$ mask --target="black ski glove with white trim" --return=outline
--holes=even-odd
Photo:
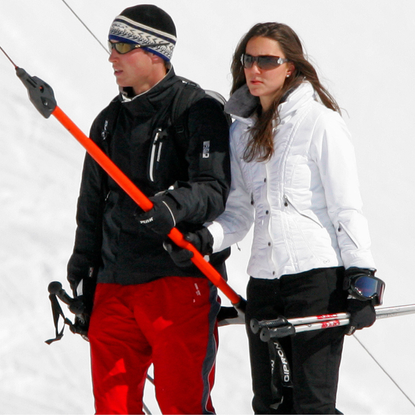
[[[203,256],[212,254],[213,238],[211,234],[207,228],[204,227],[199,230],[192,232],[187,233],[184,235],[184,239],[191,243]],[[183,248],[179,247],[170,240],[166,240],[163,245],[165,250],[169,253],[173,261],[178,267],[183,268],[188,268],[192,266],[191,258],[193,257],[193,252]]]
[[[162,235],[166,235],[170,232],[172,228],[176,226],[177,210],[178,210],[176,201],[166,192],[149,198],[153,204],[153,208],[148,211],[140,214],[138,209],[136,212],[135,217],[139,224],[156,233]]]

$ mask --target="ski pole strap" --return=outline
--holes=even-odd
[[[63,324],[62,328],[59,332],[58,326],[59,328],[59,318],[62,317],[65,323],[66,319],[66,318],[59,303],[55,294],[50,294],[49,297],[51,304],[53,319],[54,324],[55,328],[55,338],[44,341],[49,345],[56,341],[60,340],[63,337],[65,324]]]
[[[55,329],[55,338],[44,341],[49,345],[56,341],[60,340],[63,337],[65,325],[68,325],[71,331],[75,334],[80,334],[84,339],[88,341],[87,334],[87,329],[89,322],[86,320],[84,315],[76,315],[75,320],[75,324],[68,318],[64,314],[58,300],[59,296],[53,293],[48,296],[51,302],[52,312]],[[59,330],[59,320],[62,316],[63,322],[62,328],[63,329]]]
[[[271,370],[271,389],[273,400],[272,409],[277,409],[279,405],[283,402],[284,396],[284,388],[292,388],[291,371],[289,363],[285,353],[280,343],[277,339],[273,339],[268,342]]]

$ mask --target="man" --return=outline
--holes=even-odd
[[[177,267],[163,247],[167,234],[175,226],[184,231],[199,230],[203,223],[215,219],[224,209],[230,183],[228,143],[228,123],[217,100],[204,96],[193,103],[175,120],[171,110],[176,96],[186,99],[182,89],[187,87],[175,74],[170,61],[176,41],[175,24],[167,13],[154,5],[138,5],[124,10],[112,23],[109,34],[110,59],[121,94],[94,120],[90,136],[155,205],[149,212],[144,213],[116,183],[87,155],[85,161],[78,205],[76,238],[73,254],[68,265],[68,279],[74,292],[78,292],[95,278],[97,282],[88,333],[91,349],[92,379],[97,413],[143,413],[143,390],[148,367],[154,364],[154,379],[157,399],[162,412],[189,414],[214,413],[210,393],[213,386],[219,304],[216,289],[194,266],[186,269]],[[221,255],[213,264],[222,272],[225,255]],[[182,125],[187,134],[178,133],[177,124]]]

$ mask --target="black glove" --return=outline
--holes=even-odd
[[[177,206],[175,200],[167,193],[162,194],[149,198],[153,204],[153,208],[147,212],[141,213],[135,213],[136,220],[143,226],[160,235],[167,235],[176,224],[177,210]]]
[[[91,313],[92,313],[93,303],[96,285],[96,268],[90,266],[89,271],[89,276],[76,283],[76,279],[72,276],[68,276],[68,280],[74,283],[73,289],[74,297],[69,307],[70,311],[75,314],[74,324],[69,329],[74,333],[80,334],[85,340],[89,340],[87,336]]]
[[[363,328],[372,326],[376,320],[376,313],[372,301],[364,301],[353,299],[348,299],[347,306],[347,310],[350,314],[350,318],[349,329],[347,333],[349,335],[353,334],[355,331]]]
[[[184,235],[184,239],[191,243],[203,256],[212,254],[213,241],[213,237],[207,228],[203,226],[203,228],[194,232],[189,232]],[[173,261],[178,267],[183,268],[187,268],[192,266],[191,258],[193,257],[193,252],[183,248],[179,247],[170,240],[166,240],[163,245],[165,250],[169,253]]]
[[[347,334],[351,336],[355,331],[363,328],[372,326],[376,320],[376,313],[374,307],[375,299],[365,299],[362,295],[358,295],[352,287],[353,286],[353,282],[357,277],[364,276],[374,278],[375,270],[353,267],[345,270],[344,289],[347,289],[349,293],[347,303],[347,310],[350,314],[350,321]]]

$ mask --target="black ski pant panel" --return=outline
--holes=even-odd
[[[275,403],[270,389],[271,373],[268,345],[260,340],[258,335],[254,335],[247,325],[250,349],[251,369],[254,395],[253,406],[255,413],[336,413],[335,407],[339,369],[342,351],[344,335],[344,327],[301,333],[280,340],[291,366],[293,385],[292,390],[285,388],[283,403],[276,410],[269,407]],[[275,280],[267,280],[251,278],[247,290],[247,308],[246,313],[247,323],[253,318],[260,319],[272,319],[281,315],[287,318],[291,318],[340,312],[344,311],[346,306],[346,294],[342,288],[344,268],[317,269],[294,275],[287,275]]]
[[[288,413],[286,408],[287,404],[287,400],[284,396],[284,410],[281,406],[276,410],[270,407],[276,403],[271,390],[271,371],[270,358],[268,344],[262,341],[258,334],[253,334],[249,326],[250,320],[255,317],[257,320],[274,319],[283,313],[283,302],[279,287],[279,280],[266,280],[251,278],[248,284],[247,291],[246,320],[246,327],[249,343],[251,374],[252,379],[253,397],[252,406],[255,414]],[[287,355],[291,352],[290,338],[281,338],[280,342]],[[291,403],[287,406],[292,407]]]

